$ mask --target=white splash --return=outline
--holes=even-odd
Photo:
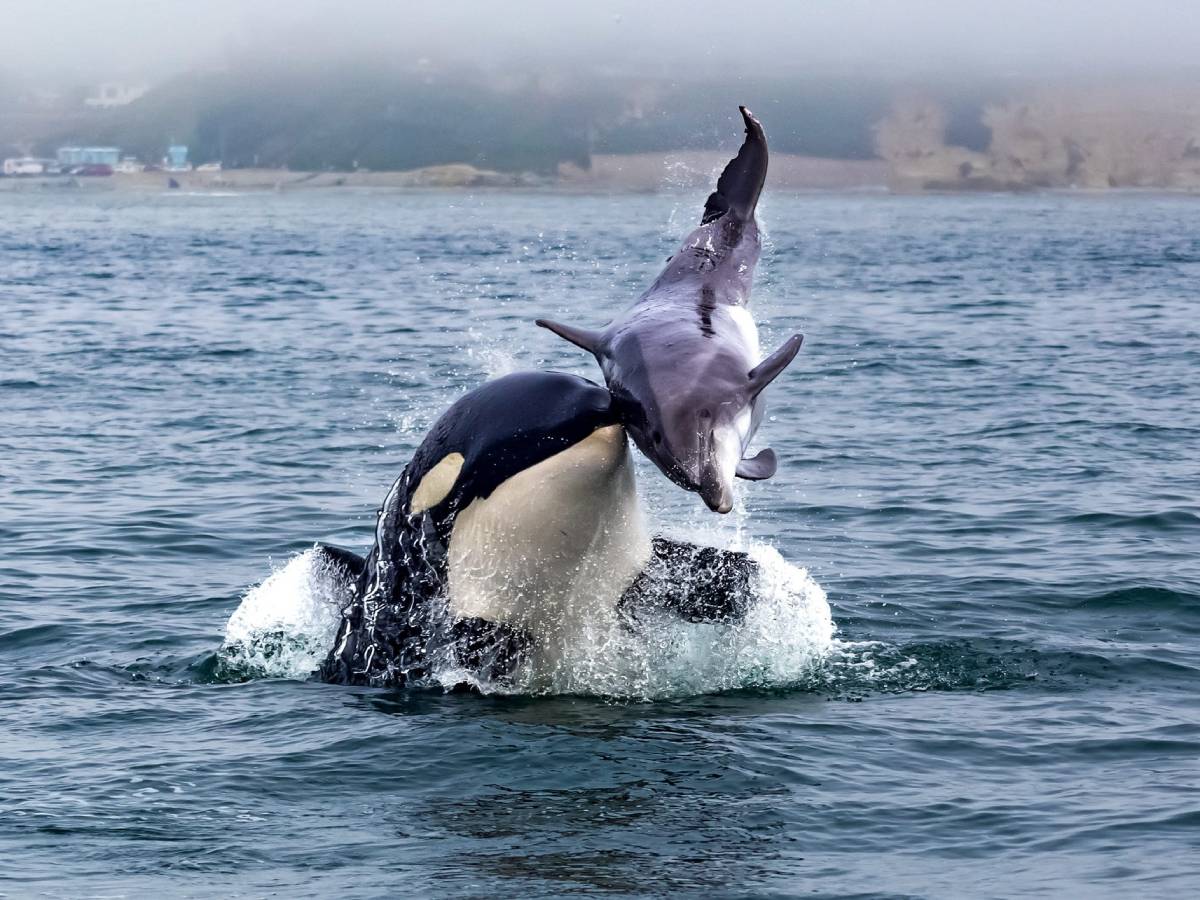
[[[816,673],[833,646],[834,625],[824,590],[804,570],[787,563],[775,549],[761,544],[748,549],[760,568],[754,590],[757,602],[739,625],[690,624],[666,615],[633,632],[614,621],[599,623],[572,638],[568,645],[556,649],[554,665],[540,668],[535,658],[510,685],[482,684],[484,692],[557,694],[571,693],[643,700],[694,695],[755,687],[784,687],[806,682]]]
[[[434,666],[434,680],[448,689],[468,682],[484,693],[523,694],[578,694],[642,700],[687,696],[747,688],[786,687],[811,682],[835,648],[835,628],[824,590],[802,569],[787,562],[773,547],[755,544],[747,549],[760,568],[753,591],[758,601],[739,625],[690,624],[666,614],[654,619],[644,619],[635,633],[611,617],[591,623],[554,648],[553,661],[540,664],[536,654],[511,681],[500,683],[481,680],[449,662]],[[222,666],[242,677],[307,678],[317,669],[333,643],[342,607],[350,600],[350,586],[313,549],[299,555],[248,592],[228,622],[220,656]]]
[[[314,548],[295,556],[284,566],[247,592],[227,623],[225,638],[219,653],[221,664],[244,677],[306,678],[318,668],[332,646],[340,618],[340,611],[352,598],[352,587],[342,575],[333,569]]]
[[[503,342],[493,335],[489,335],[471,326],[468,330],[469,340],[465,349],[466,355],[484,374],[488,380],[505,376],[526,367],[518,355],[518,350]]]

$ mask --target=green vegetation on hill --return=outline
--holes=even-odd
[[[126,106],[98,111],[64,95],[57,108],[40,100],[0,109],[0,155],[32,149],[48,157],[63,143],[109,144],[148,161],[160,159],[169,143],[187,143],[193,163],[220,161],[228,168],[287,168],[298,171],[403,171],[455,163],[500,173],[554,174],[564,162],[588,170],[594,155],[733,149],[741,139],[737,104],[749,104],[767,125],[774,152],[839,160],[883,160],[892,186],[903,189],[1024,189],[1032,187],[1159,187],[1193,190],[1200,184],[1200,97],[1192,80],[1121,79],[1107,84],[1082,79],[1046,86],[1015,78],[962,81],[844,77],[709,78],[684,82],[661,77],[544,72],[437,70],[431,64],[319,63],[284,60],[181,75]]]
[[[886,112],[890,95],[883,85],[859,82],[809,83],[793,81],[674,83],[654,80],[511,77],[493,78],[464,74],[433,74],[397,67],[361,64],[332,67],[244,66],[231,71],[187,74],[161,85],[136,102],[43,135],[45,153],[64,142],[110,143],[150,161],[159,158],[169,142],[188,143],[193,161],[221,160],[229,167],[286,167],[297,170],[403,170],[444,163],[468,163],[484,169],[552,173],[561,161],[587,167],[592,152],[621,153],[726,147],[737,143],[736,105],[747,102],[770,122],[773,146],[782,152],[847,159],[874,157],[872,127]]]
[[[168,142],[188,143],[193,161],[220,160],[230,167],[286,167],[298,170],[353,169],[402,170],[449,162],[463,162],[497,170],[551,172],[561,160],[587,165],[590,124],[602,110],[576,96],[552,97],[526,86],[502,91],[464,80],[424,80],[411,73],[364,67],[296,72],[267,68],[181,76],[91,125],[86,136],[65,131],[44,140],[47,150],[60,141],[77,140],[114,144],[145,159],[158,159]]]

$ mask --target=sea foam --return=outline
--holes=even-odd
[[[342,609],[352,598],[352,587],[343,576],[333,570],[314,547],[295,556],[247,593],[226,624],[225,638],[218,655],[221,668],[225,673],[242,677],[306,678],[316,670],[332,646]]]

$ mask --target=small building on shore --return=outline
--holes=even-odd
[[[58,148],[57,159],[60,165],[66,167],[70,166],[103,165],[114,167],[120,162],[120,149],[113,147],[88,147],[71,146]]]
[[[148,85],[142,83],[136,84],[124,84],[116,82],[107,82],[99,85],[94,95],[87,97],[84,101],[85,105],[94,108],[110,108],[128,105],[146,94],[149,89]]]
[[[167,153],[163,161],[164,167],[168,171],[174,171],[179,172],[191,170],[191,165],[188,161],[188,147],[185,145],[172,145],[168,147]]]
[[[8,158],[3,161],[3,176],[32,176],[46,174],[50,161],[31,157],[20,157],[18,158]]]

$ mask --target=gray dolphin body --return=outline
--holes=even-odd
[[[736,157],[726,166],[706,204],[700,225],[688,237],[647,291],[624,313],[599,332],[540,319],[536,322],[593,354],[599,362],[618,414],[641,451],[678,485],[699,494],[712,510],[726,514],[733,505],[733,477],[757,480],[771,477],[776,470],[776,454],[767,448],[752,458],[743,457],[764,413],[763,389],[793,360],[804,338],[795,334],[765,360],[761,358],[755,324],[746,307],[761,246],[755,211],[767,170],[768,150],[762,126],[745,107],[740,107],[747,135]]]

